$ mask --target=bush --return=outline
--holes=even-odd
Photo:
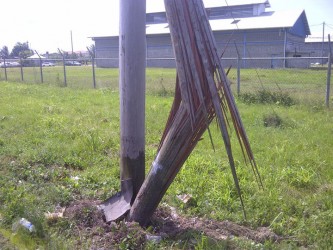
[[[271,113],[271,114],[264,115],[263,119],[264,123],[264,126],[267,127],[278,127],[282,126],[282,118],[275,113]]]
[[[266,90],[261,90],[254,93],[248,93],[240,94],[239,99],[245,103],[249,104],[253,104],[257,103],[262,104],[273,104],[273,103],[284,106],[288,106],[288,107],[293,105],[296,104],[296,101],[290,97],[288,93],[278,92],[273,92]]]

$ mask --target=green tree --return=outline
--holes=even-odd
[[[15,57],[27,58],[28,57],[32,55],[33,55],[33,53],[29,46],[28,42],[23,43],[17,42],[13,48],[11,52],[10,56],[14,58]]]
[[[8,59],[9,57],[9,51],[7,46],[3,46],[1,50],[0,51],[0,57],[4,59]]]

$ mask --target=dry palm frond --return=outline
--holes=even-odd
[[[177,75],[175,97],[173,104],[158,150],[156,158],[131,210],[131,218],[145,225],[145,220],[151,215],[176,175],[213,119],[216,118],[225,146],[235,184],[243,206],[229,135],[231,127],[234,128],[246,161],[250,163],[257,179],[261,186],[261,181],[251,149],[239,114],[232,94],[226,74],[222,66],[216,47],[215,42],[202,1],[203,0],[164,0],[176,59]]]

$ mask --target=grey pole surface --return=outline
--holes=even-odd
[[[92,66],[93,80],[93,86],[95,90],[96,88],[96,81],[95,66],[95,57],[94,56],[90,57],[92,58]]]
[[[21,57],[20,58],[20,67],[21,79],[22,83],[24,81],[23,66],[23,61]]]
[[[40,74],[41,83],[43,83],[44,82],[43,77],[42,61],[42,60],[38,52],[35,50],[35,53],[38,55],[39,59]]]
[[[3,58],[4,67],[5,75],[5,81],[8,81],[7,71],[6,60],[7,59]]]
[[[328,65],[327,76],[326,93],[326,107],[329,108],[330,92],[330,85],[331,73],[332,61],[332,57],[331,53],[329,53],[328,58]]]
[[[329,108],[330,91],[331,70],[332,64],[332,53],[331,44],[330,33],[328,36],[329,47],[328,62],[327,78],[326,93],[326,107]]]
[[[71,46],[72,56],[73,61],[74,59],[74,54],[73,43],[72,30],[70,32],[71,42]]]
[[[121,172],[122,192],[133,191],[132,202],[136,196],[145,178],[145,78],[146,56],[146,38],[145,34],[146,16],[146,0],[121,0],[120,5],[119,57],[119,78],[120,100],[120,164]],[[133,189],[131,190],[123,190],[129,182]]]
[[[66,70],[65,59],[64,55],[58,47],[58,51],[62,57],[63,65],[64,82],[64,86],[67,87],[67,83]]]
[[[95,51],[93,51],[90,49],[88,48],[90,47],[86,47],[91,57],[92,62],[92,66],[93,82],[93,86],[96,90],[96,82],[95,67]]]
[[[237,94],[239,97],[240,93],[240,65],[241,59],[240,54],[236,43],[234,40],[235,49],[236,47],[237,57]]]
[[[322,37],[322,41],[321,56],[322,58],[324,57],[324,44],[325,30],[325,22],[323,22]],[[324,59],[323,59],[322,60],[322,66],[324,63]]]

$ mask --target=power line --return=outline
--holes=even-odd
[[[333,29],[333,25],[330,24],[326,24],[326,27],[330,28],[328,29]]]
[[[319,26],[323,25],[323,23],[319,23],[319,24],[308,25],[311,27],[315,26]]]
[[[230,13],[233,20],[233,24],[235,24],[237,28],[237,30],[239,30],[238,23],[239,19],[237,22],[236,20],[233,16],[232,11]],[[225,0],[226,6],[229,7],[229,5],[227,1],[228,0]]]

